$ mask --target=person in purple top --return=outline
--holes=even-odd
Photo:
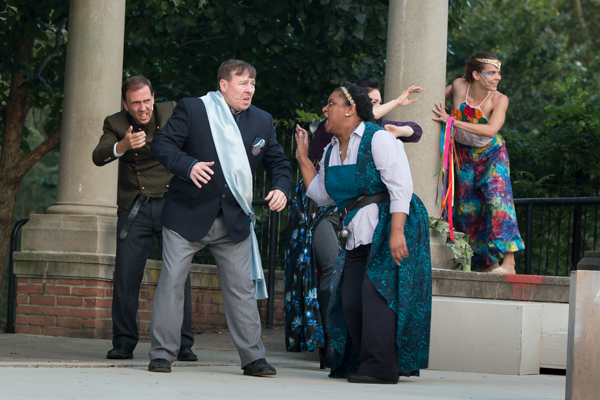
[[[416,102],[418,98],[409,98],[412,94],[421,93],[422,89],[420,86],[411,86],[407,89],[397,98],[382,104],[382,98],[380,88],[380,83],[376,78],[370,77],[363,77],[356,81],[356,84],[364,89],[371,99],[373,106],[374,122],[393,134],[397,138],[406,143],[415,143],[419,141],[422,135],[422,129],[417,123],[410,121],[405,122],[397,121],[384,120],[381,118],[397,107],[402,107]],[[308,157],[318,169],[318,162],[322,156],[324,147],[331,142],[332,134],[326,132],[324,128],[324,120],[310,125],[310,130],[313,136],[309,150]]]
[[[422,134],[422,130],[419,125],[414,122],[406,122],[383,120],[384,116],[396,108],[406,106],[417,101],[417,98],[409,98],[410,94],[421,93],[422,87],[413,85],[407,89],[397,98],[383,104],[380,87],[380,83],[376,78],[370,77],[363,77],[356,82],[357,85],[365,89],[373,105],[373,112],[375,119],[373,122],[381,126],[386,130],[392,133],[396,138],[400,138],[404,142],[418,142]]]
[[[288,248],[286,252],[285,277],[285,313],[286,347],[288,351],[311,351],[318,348],[321,368],[330,368],[331,364],[332,347],[327,332],[327,308],[330,298],[330,287],[333,267],[340,250],[338,236],[341,226],[335,205],[320,207],[313,201],[306,197],[304,185],[301,181],[297,187],[288,222]],[[365,89],[373,104],[373,111],[375,122],[404,142],[418,142],[422,134],[422,128],[415,122],[382,121],[381,118],[395,108],[411,104],[418,99],[408,97],[422,91],[420,86],[411,86],[397,98],[381,105],[380,83],[377,79],[366,77],[358,80],[356,84]],[[307,156],[318,170],[325,146],[330,145],[333,135],[325,131],[325,120],[310,125],[310,130],[313,135]]]

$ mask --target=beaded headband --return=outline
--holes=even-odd
[[[341,90],[342,90],[345,96],[350,103],[351,105],[355,105],[355,103],[352,97],[348,91],[344,86],[341,86]]]
[[[500,69],[501,67],[501,62],[498,60],[487,59],[477,58],[476,60],[483,63],[491,64]]]

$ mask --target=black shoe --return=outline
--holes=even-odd
[[[327,311],[331,296],[330,290],[318,290],[317,295],[323,328],[325,347],[319,349],[320,369],[330,369],[332,365],[333,351],[333,346],[328,334],[328,316]]]
[[[257,376],[276,375],[276,371],[274,367],[267,363],[267,362],[263,357],[243,367],[243,375]]]
[[[330,369],[332,365],[333,350],[333,346],[330,340],[326,339],[326,347],[318,349],[319,353],[320,365],[320,369]]]
[[[180,349],[179,354],[178,352],[177,360],[182,361],[198,361],[198,358],[193,352],[189,346],[182,346]]]
[[[347,381],[351,383],[374,384],[398,384],[398,379],[393,380],[383,379],[373,377],[369,376],[356,372],[348,375]]]
[[[156,359],[151,360],[148,366],[148,370],[151,372],[159,372],[170,373],[171,371],[171,361],[170,363],[167,359],[158,358]]]
[[[107,359],[133,359],[133,353],[126,348],[125,346],[121,345],[117,345],[107,352]]]

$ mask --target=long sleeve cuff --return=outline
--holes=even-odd
[[[397,199],[395,200],[391,200],[390,203],[390,213],[395,213],[400,212],[409,215],[410,203],[405,201],[401,199]]]
[[[191,171],[194,165],[199,162],[199,161],[195,159],[190,165],[188,169],[186,177],[180,177],[180,178],[189,182],[190,180],[191,182],[190,175]]]
[[[118,141],[116,144],[115,142],[113,149],[113,153],[116,158],[118,158],[124,155],[124,153],[120,154],[117,151],[117,147]]]
[[[277,186],[273,186],[272,188],[271,186],[271,190],[276,190],[274,189],[280,190],[286,197],[288,201],[289,199],[289,194],[283,189]]]

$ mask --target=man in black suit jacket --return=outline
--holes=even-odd
[[[127,79],[122,86],[122,102],[124,110],[107,117],[104,122],[103,134],[92,155],[93,162],[99,167],[119,159],[117,240],[112,305],[113,339],[113,347],[107,354],[108,359],[131,359],[139,339],[136,317],[138,309],[139,294],[148,252],[153,236],[162,242],[162,228],[160,224],[160,215],[168,185],[172,176],[154,157],[150,149],[150,144],[154,135],[167,121],[172,114],[176,102],[155,103],[151,82],[143,76],[134,76]],[[181,347],[177,356],[180,361],[198,361],[192,350],[194,341],[191,324],[191,285],[188,277],[185,289],[185,302],[184,323],[181,330]]]
[[[270,209],[278,212],[284,210],[291,187],[291,165],[277,141],[271,115],[251,105],[255,87],[256,70],[249,64],[239,60],[228,60],[221,65],[218,72],[219,92],[208,93],[217,95],[226,111],[217,118],[215,112],[207,113],[207,99],[189,98],[180,100],[166,125],[155,135],[151,148],[156,158],[175,175],[170,183],[161,219],[163,226],[163,267],[154,299],[151,330],[150,372],[169,372],[179,346],[180,337],[177,333],[182,324],[183,286],[193,255],[202,248],[209,247],[218,267],[227,324],[241,359],[241,365],[245,375],[276,375],[276,370],[265,361],[265,350],[260,338],[261,326],[255,295],[257,289],[251,275],[252,236],[251,220],[233,194],[238,192],[226,178],[236,160],[228,160],[226,153],[218,153],[215,139],[221,144],[218,131],[211,131],[212,123],[224,121],[230,129],[225,136],[231,133],[241,149],[242,141],[250,169],[246,174],[255,174],[258,164],[262,163],[272,184],[272,189],[267,196]],[[240,141],[235,128],[236,123],[241,137]],[[240,160],[240,166],[247,161]]]

